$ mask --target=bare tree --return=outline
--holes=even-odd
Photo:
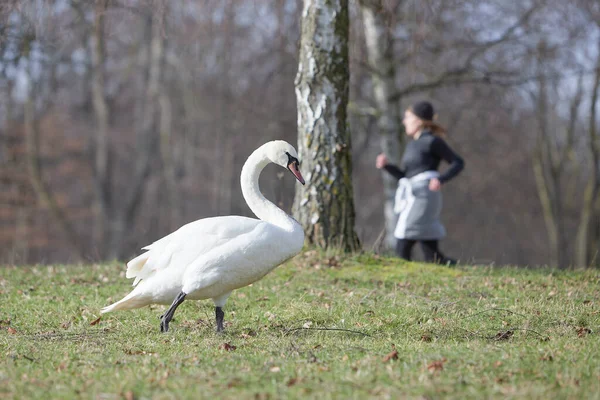
[[[40,91],[39,87],[34,78],[31,70],[35,64],[32,54],[26,52],[21,55],[27,59],[27,66],[24,77],[27,81],[25,92],[24,113],[24,126],[27,150],[27,163],[31,184],[39,200],[43,206],[48,208],[54,220],[62,232],[67,237],[67,242],[76,253],[82,258],[84,257],[84,246],[79,236],[64,210],[57,200],[53,192],[44,179],[43,174],[43,169],[41,164],[40,143],[40,132],[39,123],[40,117],[36,109],[36,102],[33,94]],[[56,68],[53,64],[46,68]]]
[[[302,169],[307,177],[307,184],[295,193],[294,214],[304,228],[308,242],[324,248],[338,247],[346,251],[353,251],[359,248],[358,238],[354,230],[355,214],[352,187],[351,139],[347,124],[348,83],[349,76],[348,55],[348,36],[349,24],[347,0],[320,1],[305,1],[302,16],[302,27],[298,73],[295,80],[298,111],[298,149],[303,165]]]
[[[362,15],[370,75],[372,80],[374,101],[378,110],[377,125],[382,153],[386,154],[391,162],[397,164],[399,160],[402,134],[401,116],[396,102],[390,101],[395,87],[396,77],[396,70],[394,64],[393,43],[393,33],[386,20],[387,13],[381,0],[361,0],[360,4]],[[387,248],[393,248],[395,241],[393,232],[397,221],[397,216],[394,211],[394,194],[397,187],[397,181],[383,171],[384,193],[385,242]]]
[[[0,92],[0,158],[0,259],[24,262],[65,261],[79,257],[59,221],[34,191],[28,165],[33,165],[84,248],[85,259],[120,258],[189,220],[222,213],[249,213],[241,195],[237,175],[246,156],[256,144],[273,139],[297,140],[297,100],[292,86],[297,69],[302,0],[181,1],[164,3],[159,1],[103,0],[17,1],[0,2]],[[356,230],[363,246],[370,248],[384,225],[382,183],[373,164],[374,157],[396,139],[400,149],[403,135],[399,122],[404,105],[427,96],[439,110],[441,123],[449,128],[448,141],[466,158],[468,169],[445,189],[444,220],[451,232],[443,247],[463,260],[520,264],[542,264],[555,259],[550,230],[564,236],[567,265],[572,262],[583,194],[592,166],[588,132],[596,47],[597,2],[546,0],[522,3],[497,0],[363,0],[349,2],[350,36],[349,42],[352,149],[352,186],[356,208]],[[335,154],[319,142],[323,136],[350,143],[326,132],[333,131],[333,111],[317,118],[310,148],[304,147],[307,178],[318,169],[330,175],[337,165],[347,169],[345,154]],[[19,96],[27,42],[35,47],[33,110],[34,129],[25,130],[25,99]],[[260,184],[265,195],[288,209],[292,203],[292,182],[277,177],[277,171],[267,168]],[[345,182],[341,192],[328,176],[304,193],[329,207],[327,195],[349,196],[350,188]],[[593,262],[598,235],[600,195],[596,197],[588,225],[587,263]],[[554,52],[545,56],[543,71],[536,69],[536,45],[546,37]],[[575,113],[574,146],[559,170],[556,164],[565,148]],[[559,207],[551,200],[541,206],[535,170],[550,199],[559,191]],[[162,37],[162,62],[152,62],[152,40]],[[541,132],[540,93],[541,82],[545,87],[545,130]],[[573,112],[578,76],[583,75],[581,105]],[[546,225],[544,215],[549,211],[563,217]],[[159,13],[163,5],[166,12],[159,37],[153,29],[161,25]],[[32,31],[25,30],[20,15],[29,17]],[[310,38],[319,44],[330,35]],[[35,164],[28,164],[27,154],[34,155]],[[388,197],[396,187],[389,182]],[[310,110],[320,110],[316,100]],[[305,107],[299,117],[310,115]]]
[[[591,226],[594,220],[596,203],[600,189],[600,133],[597,124],[597,117],[598,101],[600,93],[600,53],[598,53],[597,60],[596,69],[592,86],[590,100],[590,110],[588,122],[588,132],[589,144],[588,148],[591,165],[584,192],[579,225],[577,233],[576,262],[578,266],[588,266],[592,255],[590,245],[593,241]],[[600,51],[600,44],[597,49]]]
[[[218,112],[219,118],[216,122],[215,147],[215,164],[220,166],[213,171],[214,176],[215,188],[214,206],[219,214],[228,214],[231,210],[232,187],[234,179],[233,160],[233,139],[230,133],[231,121],[229,117],[232,111],[231,107],[230,80],[231,76],[232,52],[234,37],[236,9],[235,2],[231,0],[226,0],[224,4],[224,16],[222,26],[224,37],[224,44],[219,55],[222,72],[219,78],[219,87]],[[239,185],[236,179],[235,184]]]
[[[552,53],[545,40],[541,40],[537,47],[537,68],[539,77],[537,87],[532,94],[533,100],[536,107],[536,117],[538,133],[532,159],[538,193],[544,214],[544,218],[550,242],[551,258],[551,263],[560,268],[568,267],[567,241],[565,229],[565,201],[564,180],[569,167],[568,163],[570,155],[574,153],[576,127],[579,110],[583,94],[583,74],[578,75],[576,92],[570,101],[566,126],[559,121],[554,106],[555,102],[550,101],[557,93],[556,86],[561,84],[562,80],[552,80],[546,77],[549,71],[544,71],[544,67],[549,61],[548,54]]]
[[[152,13],[148,20],[150,33],[148,47],[148,71],[142,108],[141,117],[137,124],[136,141],[135,145],[133,174],[124,195],[122,206],[116,210],[111,223],[111,234],[108,253],[108,258],[119,258],[123,256],[123,242],[128,229],[134,222],[150,171],[151,162],[154,155],[157,141],[158,119],[160,114],[159,99],[161,88],[161,82],[164,63],[164,36],[166,9],[166,0],[155,0],[152,9]]]
[[[108,4],[108,0],[95,0],[91,58],[92,63],[91,70],[92,77],[91,86],[92,102],[95,114],[97,128],[89,139],[90,146],[94,161],[93,165],[96,208],[96,244],[100,254],[104,254],[107,241],[107,224],[110,220],[111,205],[111,181],[109,163],[110,154],[109,139],[109,124],[110,116],[106,98],[104,93],[105,89],[105,56],[106,52],[105,37],[105,18]],[[74,3],[73,7],[81,7]]]

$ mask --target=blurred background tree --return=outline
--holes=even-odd
[[[297,0],[10,0],[0,4],[0,260],[5,263],[88,261],[128,257],[141,246],[189,221],[213,215],[233,214],[250,215],[239,188],[239,172],[245,159],[258,144],[275,139],[298,141],[297,108],[294,79],[299,69],[303,1]],[[393,225],[393,214],[389,212],[395,182],[383,180],[374,166],[374,157],[383,150],[396,160],[405,145],[400,120],[404,108],[416,100],[429,98],[437,108],[440,122],[449,128],[448,141],[466,158],[466,171],[445,188],[444,220],[450,233],[443,247],[466,262],[526,265],[597,265],[600,231],[598,111],[600,7],[595,0],[506,2],[502,0],[350,0],[348,5],[350,82],[347,132],[350,136],[356,232],[364,250],[386,251],[385,226]],[[267,168],[261,180],[261,190],[288,211],[292,211],[294,182],[275,168]]]

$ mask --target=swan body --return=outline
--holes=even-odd
[[[151,304],[171,304],[161,323],[161,330],[167,331],[169,321],[178,305],[185,299],[194,300],[212,299],[216,306],[217,330],[222,331],[223,307],[232,291],[257,281],[285,261],[301,251],[304,241],[304,232],[299,223],[263,196],[258,187],[258,178],[263,168],[272,162],[289,169],[303,185],[304,181],[298,167],[299,163],[295,149],[285,141],[273,141],[265,144],[252,153],[242,168],[241,181],[243,195],[250,208],[259,219],[237,216],[226,216],[207,218],[188,223],[172,233],[143,248],[147,251],[127,263],[126,278],[134,278],[134,290],[119,301],[102,309],[101,313],[142,307]]]

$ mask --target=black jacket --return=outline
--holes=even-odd
[[[449,163],[449,167],[440,175],[439,179],[441,183],[445,183],[460,173],[464,167],[464,160],[450,148],[446,142],[441,138],[434,135],[428,131],[423,131],[417,140],[412,140],[407,144],[399,167],[390,163],[383,168],[398,180],[404,177],[410,178],[420,173],[431,170],[437,170],[441,161],[444,160]]]

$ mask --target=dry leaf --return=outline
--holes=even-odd
[[[494,340],[500,341],[502,340],[506,340],[510,339],[513,335],[514,334],[513,331],[508,330],[504,332],[498,332],[494,338]]]
[[[17,332],[14,328],[10,327],[8,327],[7,330],[9,334],[16,334]]]
[[[289,388],[290,387],[294,385],[298,382],[298,379],[296,378],[290,378],[286,384]]]
[[[592,333],[592,330],[586,327],[579,327],[577,330],[578,337],[584,337],[587,335]]]
[[[423,334],[421,337],[421,341],[428,342],[432,342],[433,339],[432,338],[429,334]]]
[[[100,322],[101,318],[102,317],[98,317],[98,318],[91,322],[90,325],[91,326],[97,325]]]
[[[249,331],[245,333],[241,333],[241,337],[246,339],[248,338],[257,336],[257,333],[255,331],[251,330],[249,330]]]
[[[427,369],[430,371],[428,372],[434,373],[438,371],[442,371],[444,367],[444,363],[448,360],[445,357],[440,360],[438,360],[434,361],[429,364],[428,363]]]
[[[135,400],[135,397],[132,391],[127,391],[124,395],[125,400]]]
[[[236,387],[241,385],[242,383],[242,381],[238,378],[233,378],[232,380],[228,382],[227,387],[230,388]]]
[[[274,320],[276,317],[276,315],[268,311],[266,312],[265,312],[264,316],[270,321]]]
[[[236,346],[232,345],[229,343],[224,343],[218,348],[228,351],[232,351],[236,350]]]
[[[125,354],[130,355],[137,355],[154,354],[152,353],[146,353],[146,351],[139,350],[135,350],[127,349],[128,350],[124,350]]]
[[[395,350],[393,350],[393,351],[389,353],[384,357],[382,361],[385,362],[387,362],[393,359],[394,360],[398,359],[398,352]]]
[[[385,356],[382,361],[385,362],[387,362],[393,359],[395,360],[398,359],[398,353],[395,348],[395,346],[396,345],[392,344],[392,351]]]

